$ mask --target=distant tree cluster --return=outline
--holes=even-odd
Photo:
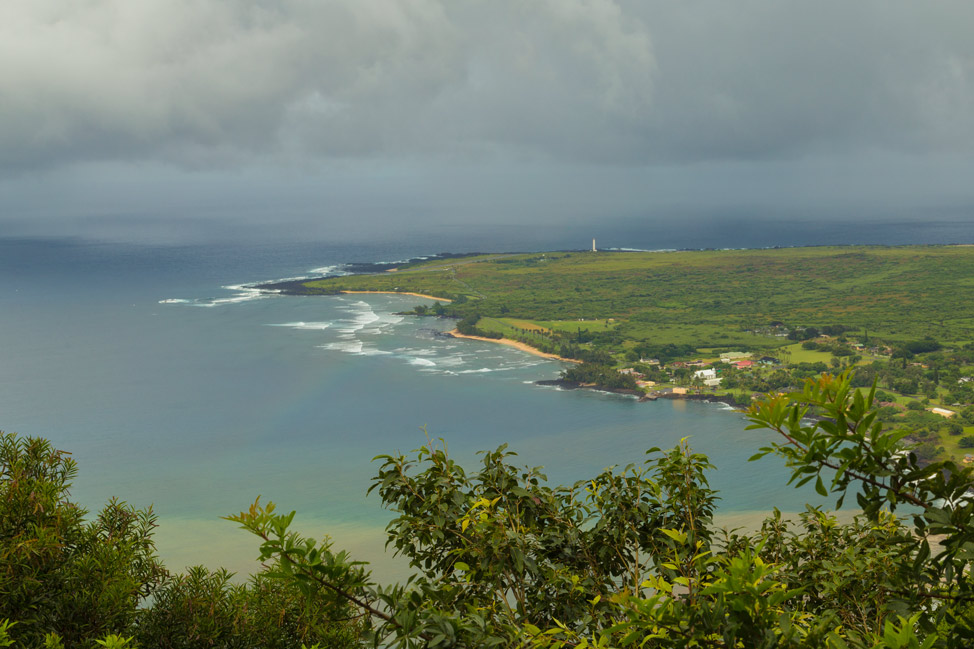
[[[675,359],[688,358],[696,354],[696,347],[689,344],[676,344],[670,343],[662,344],[642,343],[634,346],[634,351],[638,354],[639,358],[648,359],[656,359],[665,364]]]
[[[134,648],[263,647],[299,649],[302,645],[340,648],[356,643],[362,632],[353,620],[335,623],[332,619],[349,618],[355,614],[350,605],[325,599],[322,586],[311,588],[319,594],[310,598],[298,582],[273,577],[281,570],[278,561],[243,585],[230,584],[230,572],[192,568],[184,575],[169,573],[156,556],[152,533],[157,521],[151,510],[136,510],[115,499],[90,520],[87,511],[69,499],[68,491],[78,469],[67,453],[54,449],[47,440],[0,434],[0,647],[95,648],[101,646]]]
[[[837,337],[841,336],[845,333],[853,330],[855,328],[840,324],[832,324],[819,327],[810,326],[808,327],[791,329],[788,333],[787,338],[791,340],[801,341],[808,340],[824,335],[833,337]]]
[[[485,331],[475,326],[482,316],[476,313],[464,317],[457,322],[456,328],[458,332],[464,335],[476,336],[495,339],[499,339],[503,337],[501,333],[492,331]]]
[[[630,374],[621,373],[607,365],[590,362],[582,362],[563,371],[562,376],[564,380],[580,383],[593,384],[600,387],[610,389],[637,389],[635,378]]]
[[[912,358],[919,354],[939,351],[942,347],[941,343],[929,337],[922,340],[909,342],[896,346],[892,353],[892,358]]]

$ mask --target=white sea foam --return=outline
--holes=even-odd
[[[391,261],[382,261],[376,262],[376,264],[387,265],[398,265],[405,264],[411,261],[419,261],[426,260],[430,258],[429,256],[421,256],[408,259],[403,259]]]
[[[306,275],[296,276],[277,278],[269,280],[264,280],[255,283],[264,284],[273,284],[287,282],[293,282],[307,280],[312,278]]]
[[[306,280],[323,277],[331,277],[348,275],[350,273],[340,270],[340,266],[334,265],[310,269],[307,275],[293,276],[279,278],[268,280],[263,280],[256,283],[265,284],[272,284]]]
[[[321,348],[355,354],[361,354],[363,351],[364,343],[356,339],[351,340],[327,343],[319,347]]]
[[[303,330],[324,330],[329,328],[334,323],[328,322],[293,322],[289,323],[273,324],[267,326],[286,327]]]
[[[436,366],[436,363],[425,358],[415,357],[409,359],[409,363],[412,365],[427,367],[431,367]]]
[[[328,276],[328,277],[349,275],[348,271],[341,270],[341,267],[337,265],[331,265],[310,269],[308,272],[315,276]]]
[[[188,299],[172,298],[160,301],[160,303],[173,304],[185,304],[198,307],[212,307],[230,304],[234,304],[279,296],[279,291],[270,291],[264,290],[248,285],[241,284],[222,287],[228,290],[235,291],[234,295],[224,298],[210,298]]]
[[[483,373],[499,371],[504,371],[505,368],[482,368],[478,369],[463,370],[459,371],[458,370],[457,374],[464,374]]]
[[[391,352],[372,347],[363,347],[358,353],[361,355],[369,356],[386,355],[391,354]]]
[[[249,287],[261,284],[274,284],[286,282],[296,282],[315,278],[341,276],[350,274],[340,269],[342,267],[335,265],[310,269],[306,275],[292,276],[261,280],[260,281],[239,285],[243,287]],[[238,287],[230,286],[225,288],[233,289]],[[276,290],[271,290],[267,292],[279,292]]]
[[[375,356],[392,354],[389,352],[365,345],[363,341],[354,338],[346,340],[327,343],[317,346],[321,349],[336,351],[363,356]]]
[[[416,356],[435,356],[439,353],[435,349],[421,348],[400,348],[398,351],[410,354]]]
[[[445,356],[437,359],[439,365],[451,367],[455,367],[465,365],[466,361],[464,357],[460,355],[454,355],[450,356]]]
[[[505,368],[515,369],[518,368],[527,368],[536,366],[544,364],[549,361],[542,360],[527,360],[516,362],[509,362],[504,365]]]
[[[366,302],[358,301],[352,307],[344,310],[350,311],[356,315],[348,322],[348,325],[340,329],[343,334],[350,335],[362,330],[365,326],[380,320],[380,316],[376,314]]]
[[[255,287],[259,284],[270,284],[294,281],[300,281],[323,276],[341,276],[350,274],[342,270],[340,265],[332,265],[309,269],[309,275],[286,277],[256,282],[225,286],[221,288],[237,292],[229,297],[188,299],[178,298],[160,299],[159,304],[184,304],[201,307],[213,307],[229,304],[233,304],[272,297],[281,293],[276,289],[262,289]]]
[[[381,314],[360,331],[364,334],[376,335],[384,333],[385,329],[392,327],[403,321],[403,317],[390,314]]]
[[[537,387],[543,389],[553,390],[560,391],[568,391],[567,389],[557,385],[539,385],[532,381],[524,381],[524,383],[533,384]]]

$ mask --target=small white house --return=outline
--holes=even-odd
[[[699,379],[707,380],[716,378],[716,370],[711,368],[710,369],[706,369],[695,371],[693,375],[694,378]]]
[[[715,387],[719,386],[722,381],[722,378],[713,378],[705,379],[703,382],[704,385],[710,387]]]

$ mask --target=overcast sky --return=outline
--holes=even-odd
[[[608,219],[658,219],[670,214],[737,215],[750,211],[768,218],[804,216],[922,219],[945,213],[974,222],[974,4],[968,0],[930,2],[737,0],[122,0],[4,0],[0,10],[0,234],[154,230],[160,222],[193,224],[188,233],[231,222],[258,232],[283,223],[355,230],[450,223],[585,223]]]

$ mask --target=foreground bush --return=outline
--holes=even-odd
[[[861,514],[847,525],[814,507],[790,524],[776,510],[757,531],[748,533],[717,531],[712,518],[718,497],[707,484],[708,461],[683,444],[667,452],[651,449],[645,464],[610,470],[570,486],[549,487],[540,468],[517,468],[505,447],[483,454],[480,468],[469,474],[433,443],[409,455],[383,456],[372,489],[396,515],[387,528],[390,548],[408,559],[416,574],[403,584],[380,586],[348,554],[290,531],[293,518],[259,502],[230,519],[261,538],[260,556],[268,568],[246,585],[231,585],[229,573],[196,568],[181,576],[166,575],[154,557],[151,539],[152,515],[114,502],[92,523],[65,498],[74,463],[42,441],[3,437],[0,480],[0,616],[17,624],[0,628],[0,647],[11,637],[20,646],[43,646],[46,633],[57,632],[66,646],[157,647],[348,647],[684,647],[885,649],[974,647],[974,532],[971,469],[948,463],[923,464],[904,444],[905,431],[884,431],[873,405],[874,394],[851,389],[850,375],[809,380],[801,394],[769,396],[746,411],[753,427],[769,429],[778,436],[752,460],[772,453],[785,459],[796,485],[812,483],[820,494],[855,498]]]
[[[974,646],[974,583],[971,576],[974,536],[971,470],[948,462],[924,465],[902,444],[907,431],[884,431],[873,407],[873,394],[851,389],[849,375],[808,380],[802,393],[772,396],[746,411],[753,427],[774,430],[779,440],[755,455],[780,454],[792,469],[794,485],[812,483],[821,495],[854,496],[862,513],[849,525],[813,507],[789,526],[777,511],[754,534],[719,533],[711,518],[717,496],[706,484],[707,460],[683,446],[663,454],[653,449],[645,465],[610,471],[568,487],[548,487],[539,469],[514,467],[505,448],[483,454],[482,468],[470,476],[450,459],[444,448],[426,447],[409,456],[386,456],[372,487],[397,515],[388,528],[390,546],[409,559],[417,574],[408,584],[390,587],[335,581],[335,566],[323,567],[317,545],[288,531],[290,519],[258,504],[232,518],[263,539],[262,556],[280,561],[285,572],[300,583],[326,585],[352,599],[369,615],[373,636],[395,647],[820,647],[878,649]],[[813,422],[804,418],[811,408],[820,416]]]
[[[193,649],[199,647],[259,647],[265,649],[283,649],[317,645],[321,647],[346,647],[356,645],[360,631],[352,624],[334,622],[338,618],[346,621],[355,614],[348,606],[325,606],[320,592],[312,592],[310,597],[305,596],[293,581],[270,578],[264,573],[254,576],[245,586],[231,583],[232,574],[224,570],[210,571],[203,567],[194,567],[185,574],[172,577],[155,591],[153,605],[141,613],[135,632],[135,638],[139,646],[166,649]]]
[[[231,585],[229,572],[193,568],[185,575],[170,575],[156,557],[151,534],[156,522],[151,510],[137,510],[113,500],[92,520],[86,520],[87,512],[69,500],[69,489],[78,469],[72,459],[45,440],[0,434],[0,646],[31,647],[165,647],[169,648],[234,647],[298,648],[303,645],[340,648],[355,644],[360,634],[355,622],[357,614],[347,606],[317,604],[315,588],[305,592],[292,581],[259,574],[244,585]]]
[[[39,646],[48,632],[56,632],[67,646],[94,646],[92,638],[125,631],[133,625],[138,609],[166,574],[157,559],[151,535],[155,520],[151,510],[136,510],[114,499],[91,522],[86,520],[87,511],[68,500],[68,488],[78,469],[67,453],[53,449],[46,440],[0,435],[0,618],[16,621],[7,633],[21,646]]]

